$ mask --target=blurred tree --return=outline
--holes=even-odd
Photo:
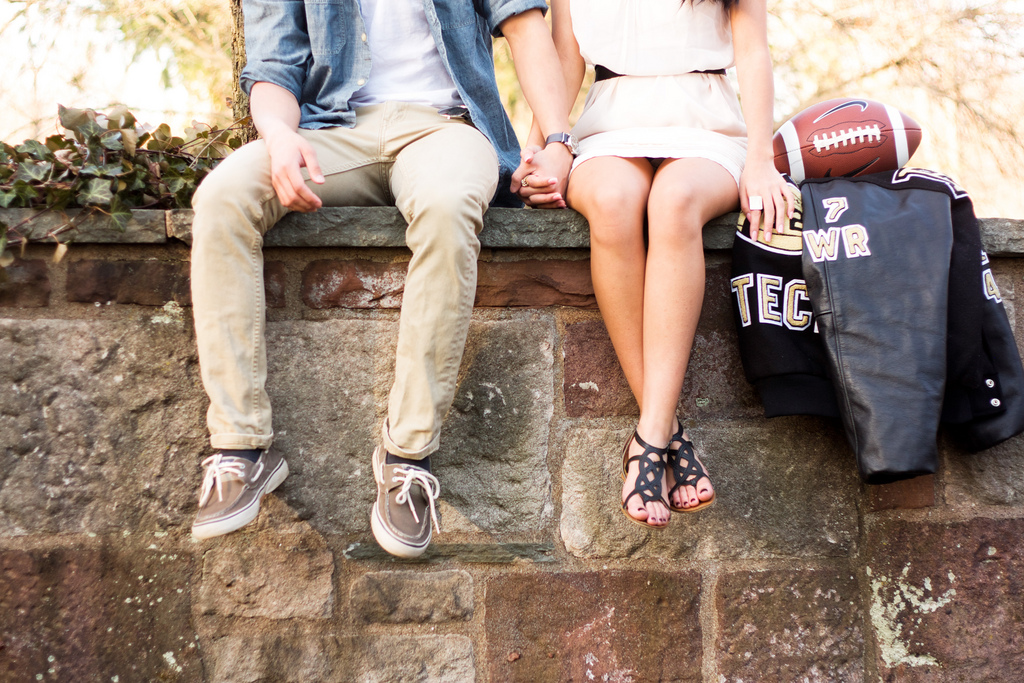
[[[16,129],[37,137],[50,131],[55,117],[54,89],[60,91],[62,99],[77,93],[89,100],[67,103],[104,109],[117,102],[95,99],[99,93],[125,101],[133,97],[128,93],[115,94],[117,83],[126,79],[134,64],[159,65],[158,77],[165,89],[175,85],[188,94],[189,103],[183,103],[178,109],[201,109],[203,118],[222,125],[230,121],[228,100],[231,92],[231,41],[235,36],[228,6],[219,0],[6,0],[0,4],[0,38],[10,51],[7,72],[0,73],[5,99],[21,116],[3,116],[6,127],[21,119]],[[153,92],[152,81],[135,88],[136,92]],[[141,96],[131,103],[133,109],[147,109]]]
[[[166,61],[162,77],[168,85],[172,79],[172,67],[181,78],[183,84],[189,91],[210,101],[224,103],[229,100],[231,92],[230,72],[233,24],[229,8],[220,0],[93,0],[86,5],[97,19],[117,25],[127,41],[135,47],[137,53],[146,50],[169,50],[170,58]]]
[[[1014,0],[814,0],[802,3],[780,0],[768,3],[772,14],[769,32],[775,69],[777,126],[812,103],[835,97],[862,96],[890,103],[914,117],[925,130],[924,142],[911,163],[949,173],[966,185],[977,203],[1006,215],[1024,215],[1024,194],[1019,191],[1024,160],[1024,126],[1018,113],[1024,109],[1024,3]]]
[[[904,110],[922,124],[927,135],[913,162],[945,171],[959,179],[985,177],[983,191],[1013,215],[1024,215],[1024,200],[1010,183],[1021,184],[1024,158],[1024,127],[1017,112],[1024,110],[1024,1],[1010,0],[769,0],[769,36],[776,68],[776,126],[813,102],[840,96],[863,96],[884,101]],[[33,0],[0,4],[0,35],[6,47],[11,31],[25,31],[23,18],[32,12],[55,24],[75,26],[85,20],[117,29],[138,55],[156,53],[163,66],[163,80],[176,81],[223,113],[211,122],[226,123],[228,101],[237,118],[247,111],[247,103],[237,86],[237,76],[245,60],[240,0]],[[504,101],[521,138],[528,132],[530,113],[518,86],[505,40],[495,41],[495,68]],[[29,36],[45,54],[49,42],[57,46],[56,32],[37,30]],[[90,64],[69,65],[70,79],[83,78]],[[104,102],[77,102],[80,106],[106,107]],[[32,86],[45,90],[45,81]]]

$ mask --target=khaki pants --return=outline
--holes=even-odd
[[[357,127],[300,131],[316,151],[326,182],[308,185],[327,206],[396,205],[408,223],[406,238],[413,255],[409,264],[401,311],[395,377],[383,430],[383,442],[388,451],[409,458],[423,458],[437,449],[441,422],[452,401],[474,300],[481,221],[498,183],[498,157],[486,137],[464,121],[445,119],[426,106],[390,102],[357,110]],[[262,249],[263,235],[289,211],[279,203],[271,184],[269,157],[262,139],[236,150],[209,175],[195,194],[191,275],[194,314],[202,379],[209,398],[208,424],[213,448],[264,449],[273,441],[270,401],[266,392],[265,310]]]

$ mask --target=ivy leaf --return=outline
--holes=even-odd
[[[15,180],[12,186],[13,190],[17,196],[26,207],[32,199],[38,198],[39,194],[29,183],[23,180]]]
[[[111,180],[97,178],[89,181],[77,194],[77,200],[82,206],[89,205],[97,205],[104,206],[109,205],[114,196],[111,189]]]
[[[135,155],[139,139],[138,133],[133,128],[123,128],[120,130],[121,136],[121,140],[124,149],[129,156],[133,156]]]
[[[185,186],[185,180],[180,176],[171,176],[166,179],[166,183],[171,193],[176,194]]]
[[[115,195],[112,200],[110,206],[110,218],[113,225],[116,229],[122,232],[126,230],[129,223],[132,217],[132,213],[130,207],[125,204],[119,196]]]
[[[68,108],[58,104],[58,115],[61,126],[77,134],[80,130],[81,126],[90,121],[95,122],[96,115],[94,111],[87,109]]]
[[[81,169],[80,174],[85,175],[104,177],[114,177],[120,175],[125,172],[120,163],[109,163],[101,166],[93,164],[84,165]]]
[[[18,194],[13,190],[4,190],[0,189],[0,208],[10,208],[11,204],[18,198]]]
[[[74,149],[74,143],[63,136],[55,134],[46,138],[45,143],[46,147],[52,152],[60,150]]]
[[[104,148],[114,151],[119,151],[125,148],[121,141],[119,131],[113,132],[114,133],[108,132],[100,136],[100,141]]]
[[[75,197],[75,193],[69,184],[64,183],[57,187],[51,187],[47,193],[46,204],[47,208],[61,210],[67,207]]]
[[[52,151],[38,141],[33,139],[26,140],[16,148],[16,151],[23,154],[28,154],[31,158],[42,161],[52,161],[54,158]]]
[[[105,132],[104,128],[94,121],[90,120],[80,125],[76,131],[76,135],[81,135],[80,140],[85,142],[100,138],[101,135]]]
[[[136,124],[136,119],[125,105],[117,105],[107,113],[108,125],[109,129],[132,129]]]
[[[146,145],[146,149],[156,152],[161,152],[169,148],[169,143],[165,140],[158,139],[154,137],[148,141]]]
[[[18,169],[14,177],[15,181],[21,180],[28,182],[34,181],[39,182],[45,181],[53,168],[53,164],[49,162],[23,162],[18,164]]]
[[[151,133],[154,140],[165,142],[169,141],[171,138],[171,132],[170,128],[166,123],[162,123]]]

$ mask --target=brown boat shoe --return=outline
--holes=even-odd
[[[230,533],[253,521],[258,515],[262,497],[273,491],[287,478],[289,471],[287,463],[277,449],[271,448],[262,453],[256,463],[243,458],[229,455],[230,451],[219,451],[204,460],[202,465],[206,470],[200,493],[199,511],[192,527],[192,535],[198,539],[206,539]]]
[[[435,503],[440,491],[439,483],[435,476],[425,469],[407,464],[390,464],[386,462],[387,451],[379,445],[372,455],[372,466],[377,487],[377,497],[371,511],[371,527],[375,538],[381,547],[389,553],[402,558],[413,558],[422,554],[430,544],[433,527],[440,533]]]

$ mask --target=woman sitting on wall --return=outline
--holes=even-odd
[[[552,0],[553,35],[570,94],[579,92],[587,63],[595,67],[597,78],[573,132],[576,138],[564,141],[577,154],[565,198],[552,180],[532,174],[541,156],[539,134],[535,126],[512,187],[529,205],[547,208],[569,205],[584,215],[590,224],[592,274],[597,300],[622,368],[641,409],[640,421],[623,450],[622,510],[632,521],[659,529],[669,523],[670,511],[693,512],[713,503],[715,490],[676,413],[704,294],[703,224],[740,206],[750,219],[753,238],[763,223],[766,240],[793,210],[793,200],[772,161],[773,81],[767,38],[766,0]],[[724,69],[736,65],[742,108]]]

